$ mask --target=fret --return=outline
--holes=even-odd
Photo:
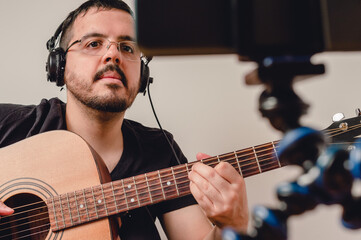
[[[234,153],[237,164],[239,171],[240,174],[243,178],[243,175],[239,161],[239,160],[235,151],[232,153]]]
[[[138,199],[138,205],[140,206],[141,205],[139,200],[139,196],[136,183],[135,181],[135,177],[133,177],[133,181],[136,195],[137,201]]]
[[[157,173],[158,171],[158,176],[160,181],[160,185],[162,190],[164,201],[166,198],[163,187],[162,181],[160,176],[160,172],[158,169]]]
[[[62,218],[62,220],[65,228],[66,225],[65,218],[63,211],[62,203],[61,199],[61,195],[60,194],[59,199],[60,211]]]
[[[227,162],[227,163],[231,164],[231,165],[235,170],[239,171],[242,176],[242,174],[241,169],[238,162],[234,160],[237,159],[235,152],[229,152],[231,153],[223,154],[216,157],[220,160],[219,161],[223,162]],[[236,157],[235,159],[235,155]]]
[[[279,167],[282,167],[279,159],[278,154],[276,150],[276,148],[274,143],[272,140],[273,151],[274,149],[274,155],[276,159],[278,162]]]
[[[86,222],[90,219],[89,218],[87,214],[87,210],[86,210],[84,201],[86,201],[85,197],[83,193],[83,191],[80,191],[79,195],[76,190],[75,192],[76,201],[77,205],[77,208],[79,212],[80,223],[81,222]]]
[[[148,184],[150,191],[150,195],[153,202],[154,203],[156,203],[164,200],[164,196],[158,171],[154,172],[152,172],[147,174]]]
[[[260,145],[255,147],[257,150],[258,159],[262,170],[262,172],[268,171],[272,169],[279,168],[279,166],[274,155],[274,151],[271,143],[266,144]]]
[[[112,195],[113,195],[114,203],[116,211],[118,214],[120,212],[118,208],[118,205],[116,200],[114,186],[113,187],[113,182],[110,182]]]
[[[68,209],[69,212],[71,225],[74,225],[73,222],[71,211],[70,205],[69,202],[69,198],[68,193],[66,193],[66,197],[67,201]]]
[[[121,180],[113,182],[114,186],[113,184],[114,193],[113,193],[115,201],[115,205],[117,210],[117,213],[129,210],[129,207],[127,201],[127,197],[125,191],[124,184],[123,180]]]
[[[92,187],[90,188],[85,189],[85,197],[86,197],[85,201],[87,204],[87,209],[90,220],[93,220],[98,218],[98,213],[96,208],[96,204],[93,191],[93,189]]]
[[[259,162],[256,152],[254,147],[252,147],[253,149],[254,154],[255,158],[256,161],[259,169],[260,174],[262,172]]]
[[[147,205],[152,203],[151,197],[151,193],[149,189],[149,186],[147,178],[145,174],[143,175],[139,175],[135,177],[135,182],[137,190],[139,205],[140,206],[142,206]]]
[[[104,208],[105,210],[106,216],[109,216],[108,207],[107,209],[106,201],[107,203],[104,193],[103,185],[100,185],[102,195],[104,204]]]
[[[177,185],[177,182],[175,176],[173,167],[171,167],[172,171],[172,175],[173,177],[174,183],[178,197],[180,195],[179,192]]]
[[[95,213],[96,215],[96,219],[100,218],[99,217],[97,209],[96,200],[94,194],[93,187],[91,187],[92,196],[94,203],[93,201]]]
[[[217,155],[218,163],[222,162],[221,161],[219,157],[219,155]]]
[[[259,171],[257,171],[258,167],[257,163],[255,162],[253,149],[252,148],[248,148],[246,149],[240,150],[236,152],[236,154],[243,177],[245,177],[250,176],[255,174],[254,172],[255,170],[253,169],[256,169],[257,173],[259,173]]]
[[[56,215],[55,205],[54,198],[50,199],[52,200],[53,209],[54,215],[54,220],[56,228],[57,229],[59,229],[58,222]]]
[[[133,209],[139,206],[139,204],[137,200],[138,198],[135,188],[133,178],[127,178],[123,180],[125,190],[126,194],[126,197],[129,209]]]
[[[180,165],[173,167],[174,176],[176,180],[176,182],[175,183],[180,197],[190,193],[189,184],[188,171],[187,164],[183,164],[185,165]]]
[[[126,206],[129,211],[130,208],[129,207],[127,195],[124,183],[124,180],[121,180],[124,194],[125,199],[126,203]]]
[[[76,207],[79,220],[80,223],[82,223],[81,216],[79,210],[78,203],[76,195],[76,191],[74,191],[74,195],[75,203]]]
[[[81,210],[83,208],[85,208],[87,219],[88,222],[90,219],[88,208],[87,201],[86,202],[87,197],[86,199],[85,189],[84,188],[82,192],[83,194],[84,202],[84,206],[82,206],[80,205]]]
[[[68,206],[70,210],[70,214],[71,224],[74,226],[79,224],[80,223],[80,219],[79,215],[77,211],[77,207],[75,197],[74,192],[70,192],[65,194],[67,195]]]
[[[150,188],[148,180],[147,174],[145,174],[145,178],[146,180],[147,186],[149,193],[151,204],[153,204],[153,200]]]
[[[176,197],[174,196],[178,196],[173,178],[173,175],[171,169],[164,169],[160,171],[161,183],[166,199],[170,199]]]
[[[100,196],[98,197],[102,198],[103,202],[104,214],[105,216],[109,216],[118,213],[116,209],[116,203],[114,200],[112,185],[112,182],[110,182],[100,185],[99,184]]]
[[[102,186],[104,185],[97,185],[99,186],[92,187],[93,194],[93,198],[95,201],[96,210],[98,215],[97,218],[105,216],[107,216],[106,212],[107,212],[105,204],[105,199],[102,194]]]

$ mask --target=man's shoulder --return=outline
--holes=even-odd
[[[28,114],[35,111],[38,109],[50,109],[53,107],[61,107],[66,105],[62,101],[57,98],[53,98],[48,100],[46,99],[42,99],[40,103],[37,105],[24,105],[20,104],[4,103],[0,104],[0,122],[5,120],[6,119],[12,119],[14,120],[23,118],[25,116],[30,115]]]

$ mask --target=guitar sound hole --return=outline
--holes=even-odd
[[[26,193],[22,193],[14,196],[6,200],[5,204],[15,209],[14,214],[8,217],[2,217],[0,221],[0,240],[8,239],[33,240],[41,240],[45,239],[49,231],[50,227],[48,213],[46,204],[38,197],[34,195]]]

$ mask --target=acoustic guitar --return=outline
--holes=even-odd
[[[98,239],[105,240],[118,238],[116,231],[121,221],[115,215],[122,212],[190,194],[188,174],[194,162],[152,172],[112,182],[108,171],[105,165],[96,153],[84,140],[77,135],[67,131],[52,131],[34,136],[4,148],[0,149],[0,162],[2,169],[0,176],[0,199],[15,210],[14,215],[2,217],[0,221],[0,240],[9,239],[29,239],[33,240],[48,239]],[[201,160],[203,163],[213,167],[221,161],[229,162],[243,177],[247,177],[285,166],[287,164],[280,161],[277,156],[277,149],[278,141],[275,141]],[[332,143],[350,143],[354,141],[355,137],[361,134],[361,116],[333,123],[324,132],[329,138]]]

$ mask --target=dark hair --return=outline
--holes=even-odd
[[[81,14],[85,15],[88,11],[89,9],[93,8],[110,10],[111,9],[116,9],[123,10],[130,14],[130,15],[134,17],[133,11],[131,9],[126,3],[120,0],[89,0],[70,13],[69,14],[62,24],[62,33],[60,41],[60,47],[64,49],[64,51],[67,47],[71,38],[70,34],[71,32],[72,26],[76,18]]]

